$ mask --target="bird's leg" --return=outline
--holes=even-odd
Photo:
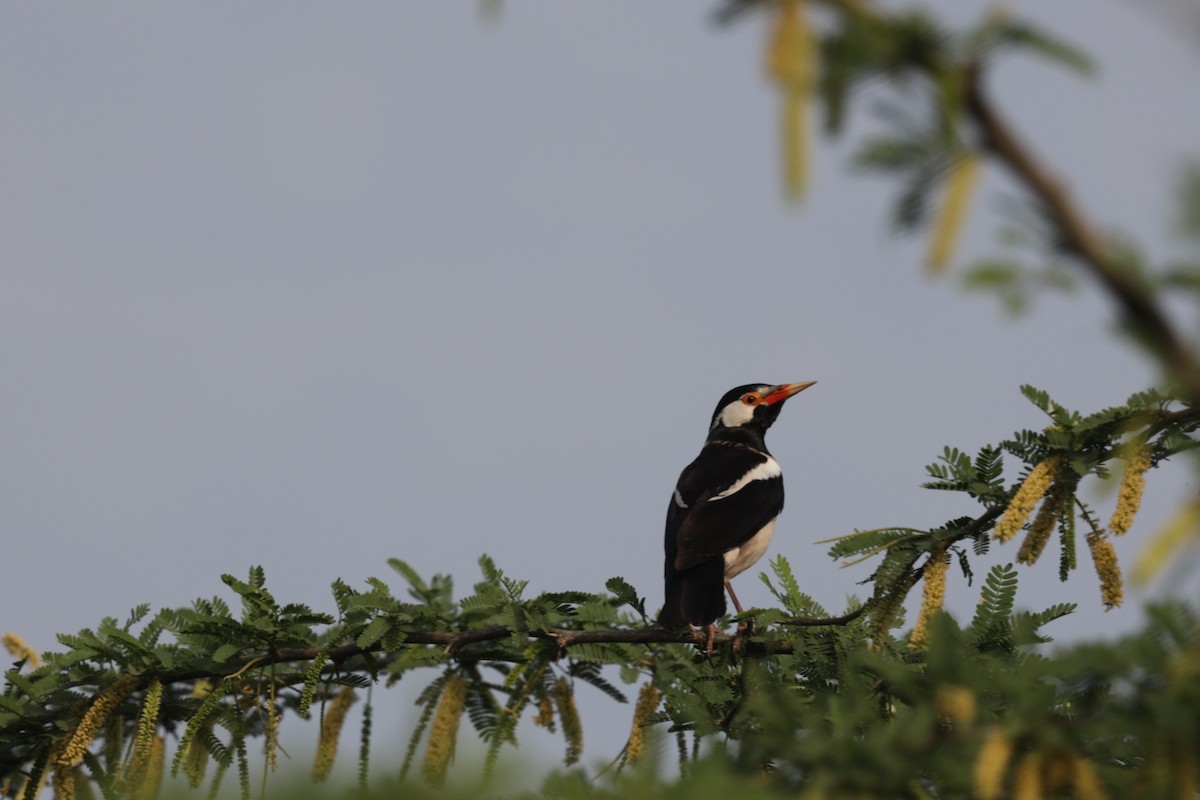
[[[735,634],[733,645],[734,652],[738,652],[741,646],[742,638],[750,628],[750,623],[744,620],[739,620]],[[726,578],[724,584],[726,590],[739,616],[743,613],[743,609],[733,589],[731,582]]]
[[[743,610],[737,597],[734,591],[731,583],[728,579],[724,579],[724,586],[730,597],[736,610],[739,615],[743,613]]]

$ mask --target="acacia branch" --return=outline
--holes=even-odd
[[[467,648],[475,645],[505,640],[517,635],[557,643],[560,658],[572,646],[583,644],[692,644],[702,648],[707,644],[706,634],[700,629],[626,628],[584,629],[555,628],[518,631],[502,624],[461,631],[440,631],[418,630],[405,631],[405,644],[442,646],[447,656],[458,657]],[[264,668],[274,664],[302,662],[324,657],[334,670],[344,670],[346,662],[358,657],[370,656],[383,653],[382,645],[378,643],[365,647],[349,643],[327,650],[319,647],[299,648],[281,648],[258,654],[242,662],[242,667],[229,673],[206,670],[190,670],[152,674],[148,672],[140,676],[139,689],[156,679],[166,684],[189,682],[203,679],[224,680],[252,668]],[[844,615],[830,618],[795,617],[784,620],[778,624],[792,627],[822,627],[847,625],[865,612],[868,606],[862,606]],[[753,653],[787,653],[793,651],[790,645],[747,636],[743,638],[744,650]],[[716,646],[733,645],[737,637],[718,631],[713,641]],[[486,654],[471,654],[472,658],[511,660],[511,656],[503,656],[490,652]]]
[[[1058,247],[1076,260],[1109,295],[1138,339],[1154,353],[1189,403],[1200,404],[1200,355],[1171,321],[1154,298],[1150,286],[1133,271],[1112,257],[1102,235],[1093,227],[1067,188],[1017,135],[989,97],[982,84],[982,64],[975,62],[965,65],[965,112],[979,129],[982,147],[998,159],[1039,203],[1059,232]],[[859,0],[819,0],[821,4],[859,24],[877,27],[888,21],[888,15]],[[955,66],[918,50],[908,54],[910,67],[938,82],[944,71]],[[764,0],[728,0],[715,12],[718,23],[729,23],[744,13],[768,5]],[[883,36],[891,32],[883,26]]]
[[[1151,295],[1149,289],[1132,270],[1123,267],[1108,255],[1102,238],[1087,221],[1082,211],[1068,190],[1018,137],[1011,126],[995,106],[983,87],[980,66],[976,64],[968,67],[966,77],[966,110],[980,130],[983,146],[995,156],[1042,205],[1059,231],[1059,247],[1085,268],[1108,293],[1121,310],[1132,327],[1151,348],[1182,387],[1190,403],[1200,402],[1200,360]]]
[[[466,660],[521,661],[510,653],[487,651],[462,652],[470,646],[509,639],[515,635],[556,642],[560,658],[572,646],[583,644],[691,644],[703,650],[708,641],[704,630],[690,629],[637,628],[578,629],[556,628],[516,631],[502,624],[461,631],[410,630],[405,632],[405,645],[435,645],[444,647],[446,655]],[[148,669],[137,674],[134,680],[134,691],[143,691],[154,681],[167,685],[209,680],[217,683],[278,664],[304,662],[323,657],[328,663],[323,672],[330,674],[371,671],[391,658],[378,643],[365,647],[350,643],[327,650],[321,647],[282,648],[260,653],[239,662],[241,666],[229,672],[208,669],[162,670]],[[779,641],[744,635],[740,644],[740,653],[755,655],[787,654],[794,652],[794,646],[787,640]],[[784,620],[779,624],[795,627],[844,626],[861,616],[870,606],[864,605],[842,616],[829,618],[795,617]],[[59,713],[51,711],[44,715],[25,717],[23,721],[30,732],[59,718]],[[718,631],[712,642],[717,647],[734,646],[738,638]],[[356,658],[383,655],[376,663],[346,664]],[[297,684],[294,679],[280,679],[283,684]]]
[[[447,655],[455,656],[468,646],[511,638],[516,633],[534,639],[549,640],[557,643],[561,656],[572,646],[582,644],[659,644],[682,643],[703,647],[707,641],[704,631],[696,629],[671,630],[660,628],[569,629],[565,628],[536,629],[521,633],[501,624],[463,631],[409,631],[405,633],[405,643],[443,646]],[[861,616],[867,608],[863,606],[842,616],[829,618],[797,617],[784,620],[779,624],[791,627],[811,627],[844,626]],[[306,661],[321,656],[321,648],[282,648],[261,657],[261,664]],[[355,657],[380,652],[379,644],[364,648],[354,644],[347,644],[328,651],[325,656],[336,665]],[[779,647],[748,637],[746,641],[750,650],[759,648],[764,652],[789,652],[791,648]],[[713,642],[719,646],[734,644],[736,637],[719,631]]]

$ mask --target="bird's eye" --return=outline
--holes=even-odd
[[[741,399],[743,403],[749,406],[756,405],[759,401],[760,398],[754,394],[745,394]]]

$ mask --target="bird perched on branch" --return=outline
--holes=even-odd
[[[739,615],[743,611],[729,580],[752,566],[766,551],[785,500],[781,468],[765,446],[765,433],[779,415],[785,400],[816,383],[812,381],[777,385],[749,384],[732,389],[723,396],[715,409],[707,438],[699,456],[681,473],[668,508],[665,535],[665,603],[658,622],[670,630],[684,625],[705,627],[709,654],[716,634],[715,620],[726,613],[725,594],[727,590]]]

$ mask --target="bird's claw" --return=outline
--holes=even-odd
[[[705,626],[706,639],[705,642],[705,651],[706,657],[711,658],[715,642],[716,632],[716,627],[715,623],[710,623]]]
[[[741,653],[745,639],[754,635],[755,631],[755,623],[752,617],[751,619],[739,621],[736,630],[732,645],[734,653]]]
[[[744,621],[738,623],[733,640],[732,647],[734,653],[740,653],[743,645],[743,638],[747,630],[748,625]]]

